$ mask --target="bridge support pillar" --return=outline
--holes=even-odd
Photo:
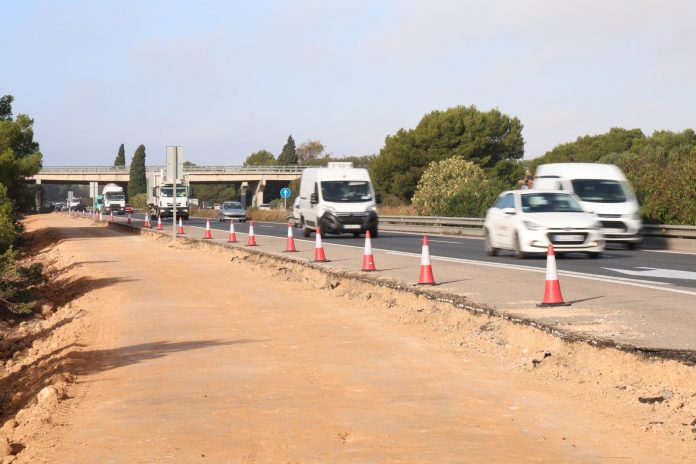
[[[42,195],[41,180],[37,178],[35,185],[35,200],[36,212],[39,213],[42,205]]]
[[[257,184],[253,201],[253,206],[258,207],[264,203],[264,192],[266,184],[266,180],[263,176]]]
[[[247,206],[247,193],[249,188],[249,184],[246,180],[241,183],[240,190],[240,200],[242,204],[245,209]]]

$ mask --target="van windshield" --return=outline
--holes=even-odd
[[[118,194],[107,193],[105,196],[106,200],[113,201],[120,201],[125,200],[125,196],[122,194]]]
[[[363,202],[372,200],[372,195],[369,182],[365,181],[326,181],[321,183],[321,191],[323,199],[330,202]]]
[[[571,181],[573,187],[574,193],[584,201],[602,203],[619,203],[626,202],[627,198],[627,193],[626,189],[622,183],[614,180],[592,179],[575,179]]]
[[[560,193],[526,193],[521,195],[521,199],[522,211],[526,213],[570,212],[583,212],[583,210],[574,197],[568,194]]]

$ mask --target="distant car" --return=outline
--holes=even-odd
[[[125,213],[130,214],[134,212],[134,207],[132,205],[128,204],[126,204],[124,209],[125,211]]]
[[[493,257],[502,249],[510,250],[520,259],[531,253],[546,253],[549,243],[553,244],[556,253],[571,252],[584,252],[593,258],[598,258],[606,246],[601,231],[601,224],[595,215],[584,211],[575,195],[557,190],[513,190],[501,193],[494,205],[487,212],[484,223],[485,253]]]
[[[221,207],[220,203],[214,203],[213,205],[213,209],[218,210],[222,209],[221,208]]]
[[[246,209],[242,206],[241,202],[233,201],[229,201],[227,202],[223,202],[220,208],[220,216],[219,220],[223,222],[227,219],[234,219],[240,222],[247,222],[247,214]]]
[[[270,204],[264,203],[265,204],[260,204],[258,208],[260,210],[270,210]]]

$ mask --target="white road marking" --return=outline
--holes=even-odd
[[[608,276],[603,276],[571,271],[558,271],[559,275],[597,281],[614,283],[622,285],[626,285],[690,295],[696,296],[696,291],[685,290],[677,288],[671,288],[669,283]],[[506,268],[514,270],[523,270],[528,272],[545,273],[545,269],[528,266],[506,264],[502,263],[495,263],[437,256],[431,256],[432,260],[464,263],[468,264],[491,267]],[[388,254],[416,257],[420,257],[420,254],[403,252],[387,251]]]
[[[433,239],[429,239],[429,242],[434,243],[442,243],[457,244],[461,244],[461,242],[455,241],[437,240]]]
[[[611,268],[604,267],[603,269],[630,275],[675,279],[690,280],[696,280],[696,272],[684,271],[679,270],[644,267],[636,267],[637,270],[631,270]]]
[[[692,291],[675,288],[670,288],[670,283],[618,277],[608,276],[603,276],[571,271],[557,271],[560,275],[604,282],[610,282],[625,285],[696,296],[696,291]],[[462,263],[483,266],[504,268],[542,273],[547,271],[543,268],[538,268],[530,266],[517,265],[502,263],[493,263],[489,262],[436,256],[431,256],[431,259],[436,260]],[[377,248],[373,248],[373,251],[381,251],[388,254],[406,256],[417,258],[421,257],[420,253],[401,252]],[[342,247],[362,249],[364,245],[350,245],[331,243],[327,245]],[[310,239],[296,238],[295,241],[314,244],[315,240]],[[277,239],[286,239],[283,237],[254,234],[258,237],[267,237]],[[190,225],[191,228],[198,228],[205,229],[201,226]],[[238,233],[246,235],[243,231]]]

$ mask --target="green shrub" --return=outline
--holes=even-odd
[[[139,209],[145,209],[147,206],[147,198],[145,193],[135,195],[129,199],[129,204],[131,204],[134,208]]]
[[[501,181],[487,179],[482,168],[473,162],[454,157],[441,161],[437,161],[430,164],[419,181],[418,186],[412,200],[417,215],[464,217],[482,217],[500,192],[506,188]]]

